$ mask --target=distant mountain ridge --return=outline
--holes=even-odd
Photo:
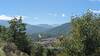
[[[52,33],[56,33],[60,34],[69,32],[70,28],[71,28],[71,24],[70,23],[66,23],[64,24],[63,24],[54,28],[50,29],[48,32]]]
[[[42,32],[46,31],[51,28],[42,27],[40,26],[27,24],[26,27],[27,30],[25,31],[30,34]]]
[[[71,30],[71,23],[66,23],[64,24],[63,24],[59,26],[55,27],[51,29],[46,32],[47,34],[51,34],[48,36],[53,37],[58,37],[62,35],[67,35]]]
[[[27,24],[26,25],[26,30],[27,28],[26,32],[30,34],[35,33],[44,32],[54,27],[54,26],[46,24],[33,25]],[[0,25],[7,26],[9,25],[8,21],[0,20]]]
[[[45,28],[52,28],[56,26],[45,24],[38,24],[37,26]]]
[[[51,25],[45,24],[34,25],[26,24],[26,31],[30,36],[31,34],[33,38],[37,38],[38,36],[38,34],[42,34],[44,38],[52,37],[56,37],[63,34],[66,34],[70,31],[71,27],[71,23],[67,23],[57,26],[55,26],[55,27]],[[5,26],[9,25],[8,22],[9,21],[6,21],[0,20],[0,25],[4,25]]]
[[[2,20],[0,20],[0,25],[7,26],[8,25],[8,21]]]
[[[31,35],[34,39],[37,39],[39,36],[38,37],[39,33],[42,37],[43,38],[56,38],[62,35],[64,36],[68,35],[69,31],[70,33],[71,27],[71,23],[66,23],[64,24],[63,24],[59,26],[46,30],[48,31],[43,32],[35,33]]]

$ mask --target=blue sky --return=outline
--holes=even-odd
[[[69,18],[74,15],[79,15],[81,14],[88,9],[97,10],[96,12],[100,12],[99,10],[100,8],[100,0],[0,0],[0,19],[3,20],[8,20],[13,16],[22,16],[24,17],[23,21],[26,23],[33,24],[33,25],[40,24],[52,24],[50,25],[55,24],[62,24],[68,22],[70,22],[71,19]]]

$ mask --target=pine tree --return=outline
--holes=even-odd
[[[26,26],[22,21],[22,17],[20,17],[20,19],[15,18],[10,21],[9,20],[10,28],[9,26],[9,31],[11,35],[11,37],[10,41],[15,43],[17,45],[18,49],[30,55],[31,49],[31,41],[29,37],[28,39],[28,36],[26,34],[25,29],[26,31]]]

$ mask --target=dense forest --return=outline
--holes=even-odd
[[[72,19],[70,23],[71,25],[71,29],[68,34],[64,35],[63,34],[61,31],[62,35],[60,37],[60,35],[56,38],[55,38],[53,42],[51,40],[50,43],[44,44],[41,43],[44,41],[41,37],[41,35],[39,35],[40,39],[39,37],[37,41],[34,41],[33,37],[29,35],[27,35],[26,28],[26,24],[22,22],[22,18],[20,15],[20,19],[17,19],[16,17],[9,21],[8,20],[9,25],[8,27],[2,26],[0,26],[0,56],[100,56],[100,14],[96,14],[91,12],[91,11],[88,10],[87,12],[80,16],[72,16],[71,19]]]

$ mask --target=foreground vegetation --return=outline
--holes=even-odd
[[[9,27],[1,26],[0,27],[0,56],[100,56],[100,16],[99,14],[95,14],[89,11],[87,11],[84,15],[80,16],[76,16],[72,17],[72,19],[71,23],[72,27],[71,31],[68,36],[59,36],[58,41],[59,39],[59,42],[55,42],[51,44],[51,47],[54,47],[52,48],[48,48],[45,46],[38,43],[34,43],[34,41],[32,41],[31,37],[26,34],[25,29],[26,31],[26,26],[22,21],[21,16],[20,19],[15,18],[9,21]]]

